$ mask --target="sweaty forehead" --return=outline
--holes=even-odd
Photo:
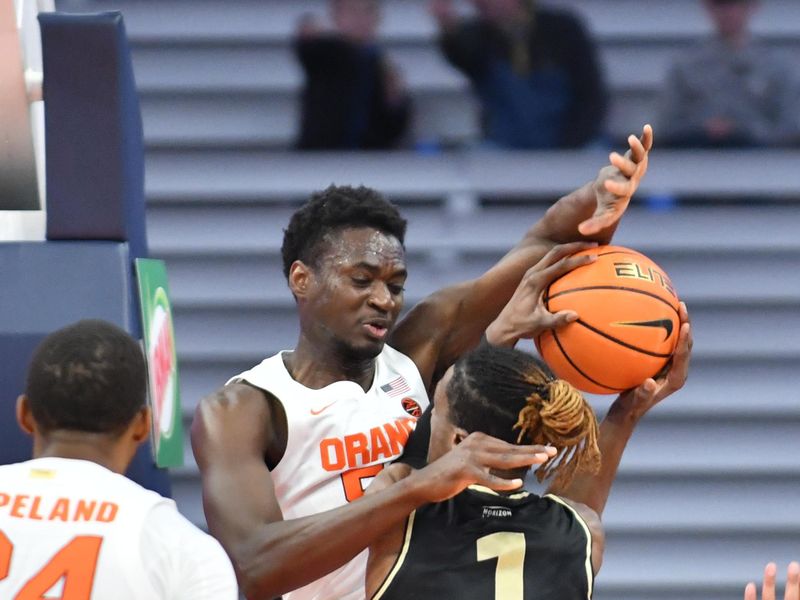
[[[392,263],[405,263],[405,252],[402,245],[396,237],[372,228],[348,228],[332,232],[325,236],[325,241],[327,248],[325,253],[327,262],[342,266],[366,263],[377,267]]]

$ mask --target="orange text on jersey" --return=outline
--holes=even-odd
[[[396,420],[379,427],[373,427],[367,432],[359,432],[341,437],[332,437],[323,439],[320,443],[320,451],[322,467],[328,471],[340,471],[344,469],[352,469],[382,460],[387,461],[397,456],[401,453],[416,422],[415,418],[410,417]]]
[[[0,492],[0,515],[4,512],[11,517],[24,519],[68,522],[91,521],[108,523],[114,521],[119,508],[116,503],[104,501],[64,498],[46,499],[36,495],[8,494]]]

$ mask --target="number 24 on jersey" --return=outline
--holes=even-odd
[[[46,593],[63,580],[62,594],[57,600],[90,600],[98,557],[103,538],[99,536],[76,536],[59,550],[18,590],[14,592],[13,600],[45,600]],[[0,580],[8,578],[14,549],[12,541],[0,530]],[[52,596],[48,596],[46,600],[54,600]]]

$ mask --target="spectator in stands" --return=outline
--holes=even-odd
[[[750,30],[750,23],[759,6],[758,0],[703,0],[715,29],[715,35],[690,51],[673,65],[668,75],[662,97],[660,128],[668,145],[687,147],[749,147],[796,143],[800,138],[800,97],[796,80],[787,64],[753,39]]]
[[[501,147],[522,149],[577,148],[596,140],[600,137],[607,104],[606,92],[594,45],[584,27],[575,16],[563,10],[540,7],[532,0],[472,0],[478,12],[477,17],[464,19],[457,16],[451,0],[431,0],[431,12],[439,24],[441,47],[448,61],[470,79],[482,106],[485,138],[490,143]]]
[[[407,129],[411,107],[410,99],[399,71],[387,58],[377,42],[377,31],[380,20],[380,0],[329,0],[333,30],[325,30],[313,16],[305,16],[301,21],[295,43],[296,52],[305,74],[306,80],[302,96],[302,112],[301,131],[298,145],[300,149],[385,149],[397,146]]]
[[[787,583],[785,589],[784,600],[800,600],[800,564],[797,562],[791,562],[788,567],[787,572]],[[776,590],[775,583],[777,568],[775,563],[770,563],[765,566],[761,600],[775,600],[776,596]],[[746,587],[744,596],[744,600],[758,600],[757,588],[755,583],[751,582]]]

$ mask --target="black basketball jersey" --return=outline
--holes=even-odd
[[[574,509],[556,496],[548,495],[541,497],[525,491],[504,496],[482,487],[473,486],[446,502],[422,506],[407,518],[403,548],[393,568],[373,599],[388,600],[443,600],[451,598],[462,600],[585,600],[591,598],[593,583],[591,560],[591,535],[587,525]]]

